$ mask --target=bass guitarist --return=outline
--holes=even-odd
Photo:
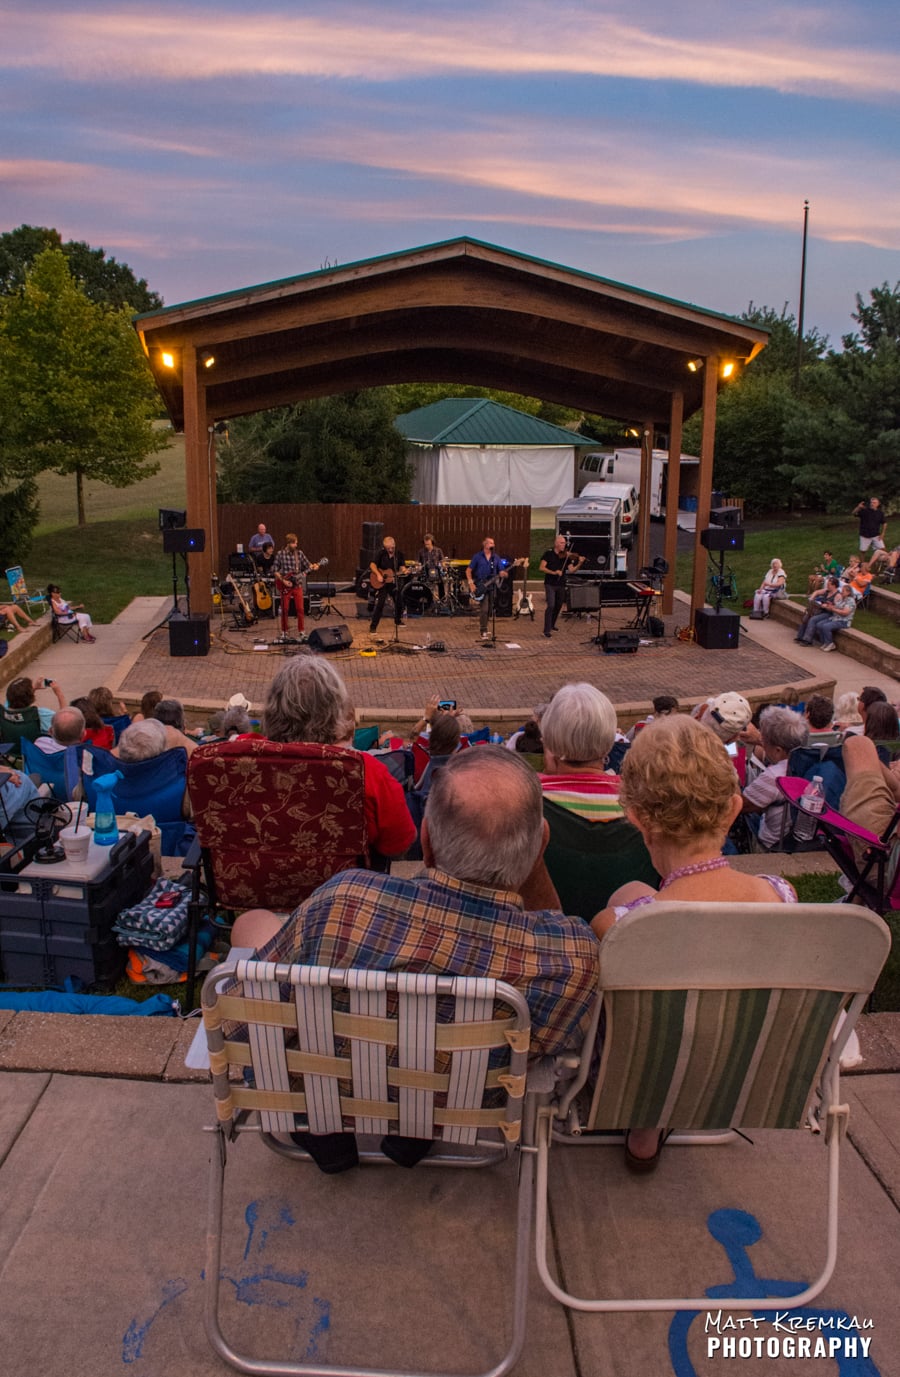
[[[567,549],[567,541],[565,535],[556,535],[553,547],[544,552],[538,570],[544,574],[544,580],[546,603],[543,634],[549,640],[552,632],[556,630],[556,624],[565,599],[567,575],[581,567],[586,557]]]
[[[494,538],[488,537],[483,540],[482,549],[474,555],[466,569],[466,577],[470,593],[474,597],[483,590],[479,607],[480,632],[482,641],[488,639],[488,623],[493,612],[496,593],[499,586],[508,576],[510,571],[510,561],[497,557]]]
[[[312,564],[299,548],[297,535],[289,532],[285,538],[285,545],[275,556],[273,567],[276,581],[276,585],[281,597],[281,630],[283,635],[287,633],[291,603],[295,607],[299,634],[304,631],[304,603],[303,576],[311,570],[318,569],[319,564]]]

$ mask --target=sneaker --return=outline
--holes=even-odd
[[[837,647],[832,643],[825,645],[821,646],[821,650],[824,652],[829,652],[836,651]]]
[[[374,634],[377,630],[377,625],[370,623],[369,628],[369,633]]]
[[[481,631],[480,636],[481,640],[489,640],[489,633],[486,631]]]

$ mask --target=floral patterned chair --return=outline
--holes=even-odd
[[[345,868],[378,865],[381,859],[370,854],[366,827],[363,759],[360,753],[343,747],[304,743],[276,743],[261,737],[202,745],[190,755],[188,785],[200,850],[194,870],[195,889],[189,933],[190,952],[194,954],[201,911],[223,909],[239,911],[258,906],[290,912],[325,880]],[[193,999],[193,961],[188,972],[188,1003]]]

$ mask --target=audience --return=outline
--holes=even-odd
[[[183,747],[190,756],[198,743],[186,734],[184,712],[182,704],[178,700],[162,698],[156,705],[153,711],[153,718],[165,726],[168,748]]]
[[[808,722],[788,708],[769,706],[764,709],[760,718],[760,735],[766,766],[758,776],[743,790],[742,809],[749,825],[757,835],[760,846],[765,850],[779,848],[782,844],[789,816],[788,807],[778,787],[778,779],[786,775],[791,751],[807,744],[810,734]]]
[[[153,689],[144,693],[141,700],[139,711],[132,715],[132,721],[134,722],[153,717],[156,706],[163,699],[163,695],[161,691],[157,689]]]
[[[638,735],[622,766],[621,800],[628,818],[639,829],[662,881],[656,890],[640,881],[623,885],[590,924],[599,937],[634,909],[653,902],[663,894],[666,900],[741,902],[797,902],[793,888],[779,876],[751,875],[733,870],[721,850],[728,830],[743,806],[734,770],[712,734],[690,717],[677,715],[654,722]],[[625,1150],[627,1166],[641,1173],[656,1167],[665,1136],[664,1124],[655,1129],[634,1130],[626,1135]]]
[[[893,705],[886,701],[876,701],[869,704],[866,713],[864,735],[875,741],[895,742],[900,735],[900,727],[896,710]]]
[[[114,699],[109,688],[105,686],[100,686],[91,690],[87,696],[102,719],[111,719],[128,716],[127,709],[123,701]]]
[[[113,754],[128,762],[135,762],[154,758],[161,755],[168,749],[167,730],[162,723],[154,719],[142,719],[131,723],[122,733]]]
[[[47,755],[63,752],[68,746],[80,743],[84,739],[85,729],[85,717],[80,709],[76,700],[75,704],[58,710],[53,717],[49,735],[39,736],[35,741],[35,746]]]
[[[58,683],[54,679],[48,683],[42,678],[32,680],[24,675],[11,681],[7,687],[6,707],[16,712],[25,712],[31,708],[36,708],[41,733],[50,733],[55,709],[36,704],[35,699],[37,692],[48,689],[55,695],[59,708],[66,706],[66,699]]]
[[[88,696],[73,700],[73,706],[77,707],[82,713],[84,722],[84,738],[87,742],[103,749],[111,751],[115,744],[115,735],[114,728],[105,722],[95,706],[93,700]]]
[[[857,695],[853,692],[848,692],[839,696],[835,702],[833,725],[835,729],[842,732],[846,735],[862,733],[864,726],[863,719],[860,713]]]
[[[814,738],[817,734],[826,733],[832,733],[834,717],[834,703],[832,699],[820,694],[813,694],[806,702],[804,714],[809,724],[810,736]]]

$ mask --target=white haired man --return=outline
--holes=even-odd
[[[542,860],[547,837],[538,778],[525,762],[500,747],[487,746],[455,755],[435,774],[425,811],[421,837],[426,874],[410,878],[359,870],[344,871],[327,881],[281,926],[273,914],[258,909],[240,916],[232,932],[235,946],[258,948],[261,960],[497,978],[521,988],[532,1013],[532,1052],[544,1055],[577,1046],[587,1027],[596,994],[599,945],[586,924],[547,906],[531,912],[528,906],[556,902]],[[302,1134],[304,1144],[324,1169],[339,1170],[355,1163],[355,1146],[346,1134],[331,1146]],[[390,1138],[381,1145],[394,1159],[411,1166],[428,1147]],[[318,1151],[333,1147],[336,1155],[328,1164]]]

